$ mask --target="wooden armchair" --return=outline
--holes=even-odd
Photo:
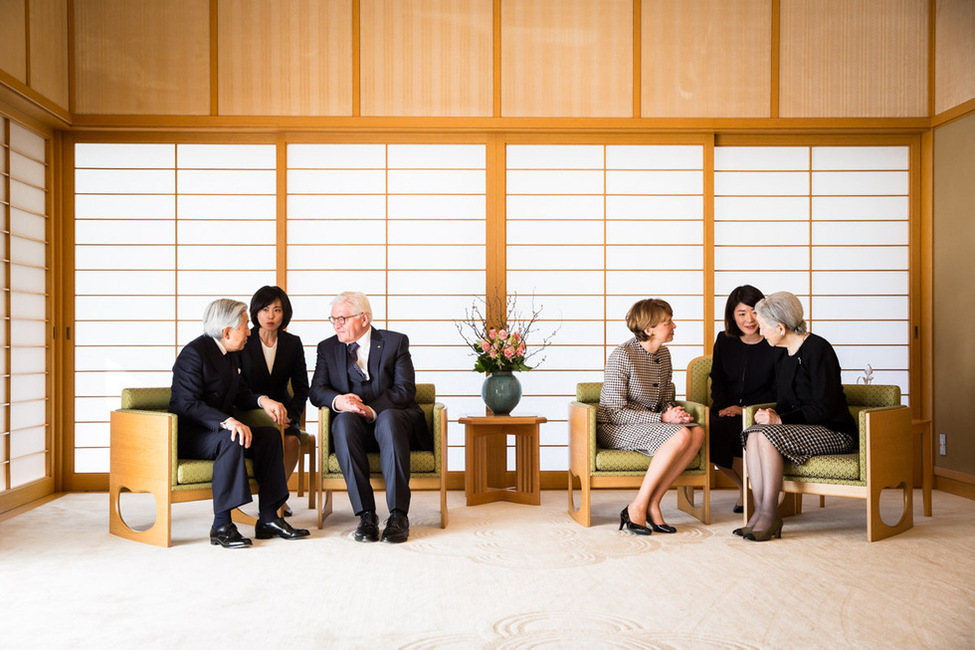
[[[580,524],[587,527],[591,526],[591,508],[590,491],[595,488],[639,488],[652,459],[638,452],[599,448],[596,436],[596,414],[602,382],[578,383],[576,400],[569,403],[569,454],[568,487],[569,514]],[[707,432],[708,408],[701,403],[679,402],[705,429],[705,440],[698,454],[673,484],[677,489],[678,507],[706,524],[710,524],[710,497],[709,444]],[[703,491],[701,505],[695,505],[695,491],[698,487]],[[576,509],[574,493],[576,489],[580,489],[580,505]]]
[[[110,473],[110,533],[127,539],[164,547],[171,547],[171,506],[175,503],[212,499],[211,485],[213,461],[177,458],[177,415],[168,412],[171,388],[154,388],[127,388],[122,391],[121,409],[111,412]],[[153,494],[156,506],[156,514],[154,524],[145,530],[135,530],[126,524],[119,507],[120,495],[124,492]],[[238,419],[250,426],[267,425],[270,421],[262,409],[237,414]],[[238,523],[253,524],[256,518],[235,509],[232,516]],[[254,480],[251,460],[247,458],[246,463],[252,493],[257,493],[258,485]]]
[[[446,448],[447,414],[446,407],[436,400],[435,384],[416,384],[416,401],[424,413],[429,431],[433,433],[433,451],[410,451],[410,490],[440,490],[440,527],[445,528],[447,524],[446,481]],[[314,482],[318,500],[318,529],[322,528],[324,519],[332,512],[332,491],[346,489],[346,483],[333,448],[330,433],[330,408],[319,409],[320,474]],[[368,454],[370,470],[370,481],[375,490],[385,490],[378,452]]]
[[[867,540],[871,542],[901,533],[913,527],[913,439],[911,410],[901,404],[900,387],[890,385],[855,385],[844,384],[843,388],[851,414],[858,423],[859,433],[858,448],[851,454],[814,456],[805,464],[797,465],[785,460],[783,490],[786,494],[852,497],[866,500]],[[885,488],[902,490],[903,496],[903,510],[898,522],[890,527],[881,519],[879,503],[881,492]],[[743,423],[746,428],[753,425],[756,410],[774,405],[754,405],[746,408],[743,414]],[[750,498],[746,498],[744,518],[746,524],[754,506]],[[747,462],[745,463],[745,481],[748,486]]]

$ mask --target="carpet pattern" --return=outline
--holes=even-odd
[[[664,514],[679,533],[641,537],[618,531],[618,513],[633,492],[594,491],[593,526],[585,529],[568,518],[564,492],[543,492],[541,507],[501,503],[466,508],[462,492],[449,493],[450,526],[440,530],[437,493],[414,493],[410,541],[400,545],[355,543],[352,536],[357,522],[343,493],[335,494],[335,509],[321,532],[315,528],[315,514],[294,497],[292,524],[313,529],[309,540],[255,540],[254,548],[231,551],[209,546],[210,503],[174,504],[173,548],[161,550],[108,535],[108,499],[105,493],[68,494],[0,524],[0,590],[6,596],[0,616],[0,648],[198,648],[214,646],[348,648],[731,648],[968,648],[974,632],[975,502],[936,491],[933,518],[923,517],[917,492],[914,529],[873,545],[866,542],[864,504],[860,500],[829,498],[825,510],[807,496],[804,514],[786,519],[783,539],[758,545],[731,535],[741,516],[731,514],[732,492],[714,492],[710,527],[677,510],[673,492],[664,501]],[[129,521],[137,520],[148,504],[133,495],[122,507]]]

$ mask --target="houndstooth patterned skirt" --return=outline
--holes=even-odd
[[[634,451],[652,457],[660,446],[664,444],[669,438],[682,429],[698,426],[698,423],[679,424],[661,423],[619,425],[600,422],[597,426],[597,439],[599,447]]]
[[[741,432],[742,447],[746,445],[750,433],[762,433],[782,456],[794,463],[799,464],[805,463],[813,456],[850,453],[854,447],[853,438],[846,434],[834,431],[819,425],[787,424],[776,424],[772,425],[754,425]]]

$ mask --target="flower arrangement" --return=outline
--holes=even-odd
[[[524,318],[517,308],[517,294],[511,294],[505,301],[496,295],[490,302],[486,299],[481,299],[465,311],[465,320],[455,322],[458,331],[475,356],[474,371],[489,374],[514,371],[528,371],[544,361],[544,357],[537,359],[537,355],[549,345],[558,328],[529,351],[527,340],[536,327],[542,306],[536,308],[533,297],[530,315]],[[493,322],[484,315],[488,311],[497,315]],[[533,366],[528,363],[530,359],[536,359]]]

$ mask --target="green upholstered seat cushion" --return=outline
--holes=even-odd
[[[213,461],[208,460],[186,459],[179,459],[177,466],[177,484],[182,486],[203,483],[210,483],[212,480],[213,466]],[[248,458],[244,460],[248,477],[252,478],[254,477],[252,460]]]
[[[436,471],[436,466],[433,451],[411,451],[410,456],[410,471],[413,476],[419,473],[431,473]],[[381,466],[379,453],[367,453],[369,463],[370,473],[375,474],[381,474]],[[335,452],[328,455],[327,473],[341,475],[341,470]]]
[[[786,461],[783,468],[785,480],[798,479],[806,479],[824,482],[837,482],[864,481],[866,476],[860,476],[865,465],[860,456],[860,450],[866,442],[860,439],[865,436],[866,426],[865,418],[867,410],[886,405],[875,403],[893,401],[898,405],[900,398],[898,386],[858,386],[844,385],[844,393],[854,393],[850,399],[869,400],[868,405],[850,404],[848,409],[859,426],[859,435],[854,441],[855,448],[852,453],[836,455],[814,456],[805,463],[799,465]],[[865,388],[870,391],[856,390]]]
[[[635,451],[608,449],[597,449],[595,462],[597,472],[646,472],[651,460],[648,456]],[[701,466],[701,454],[698,454],[690,463],[685,471],[699,470]]]
[[[850,481],[858,481],[860,477],[860,460],[859,453],[851,453],[851,454],[816,456],[809,459],[806,463],[799,465],[786,461],[783,468],[786,479],[794,477],[814,479],[832,479]]]

